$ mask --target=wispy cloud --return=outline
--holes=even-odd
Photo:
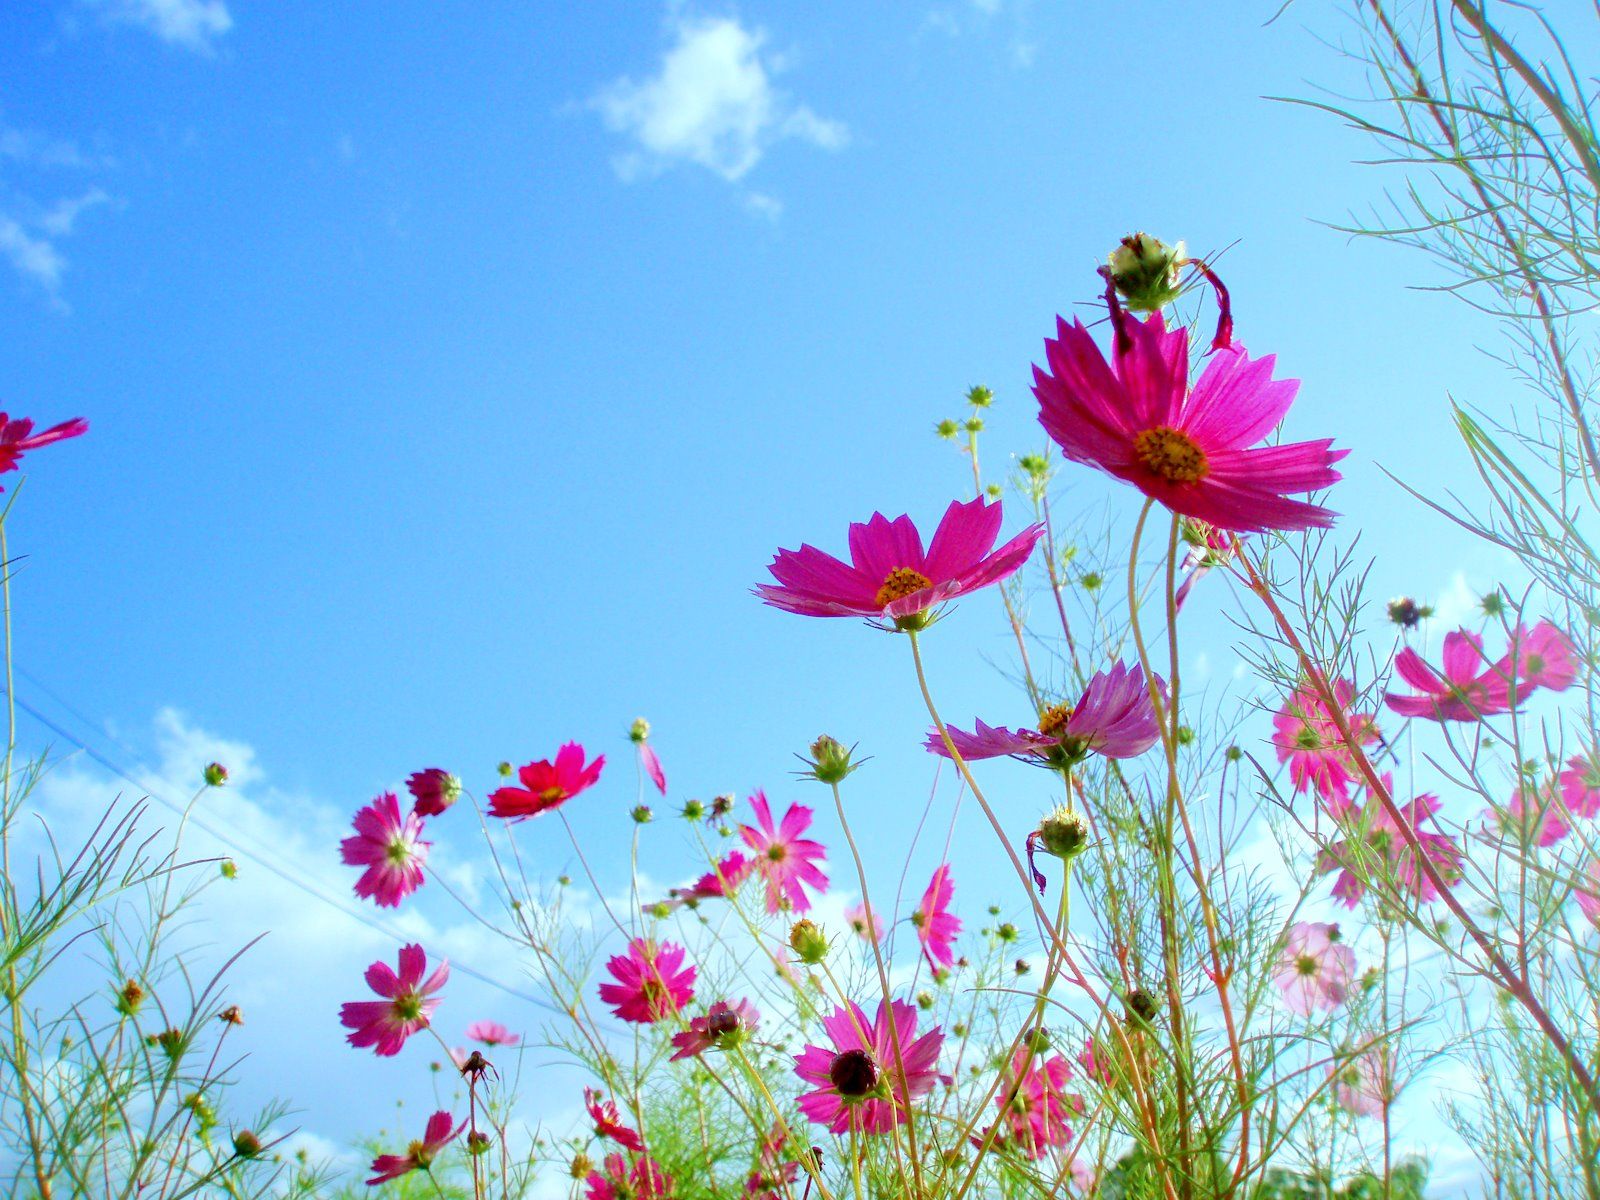
[[[199,53],[213,53],[216,41],[232,29],[233,20],[225,0],[95,0],[96,6],[103,10],[107,19],[115,23],[132,25],[145,29],[163,41]]]
[[[641,80],[625,77],[612,81],[589,101],[608,129],[630,141],[629,148],[611,159],[618,177],[628,182],[651,177],[681,163],[701,167],[736,185],[746,177],[774,145],[788,139],[835,151],[849,143],[849,130],[843,122],[823,117],[775,88],[772,78],[783,69],[782,59],[764,51],[766,36],[763,30],[747,28],[732,17],[694,17],[673,13],[667,27],[673,43],[665,50],[656,73]],[[773,197],[750,192],[744,198],[747,209],[771,218],[782,208]]]
[[[114,196],[98,185],[81,186],[46,205],[35,198],[46,186],[57,190],[61,184],[50,182],[56,175],[93,173],[114,164],[105,156],[85,152],[75,143],[38,130],[9,125],[0,116],[0,257],[29,285],[44,295],[52,309],[68,311],[61,289],[69,263],[59,243],[75,234],[84,212],[115,203]]]
[[[970,34],[1002,37],[1013,65],[1019,68],[1030,68],[1036,60],[1038,47],[1028,34],[1030,23],[1028,19],[1031,0],[953,0],[935,6],[926,13],[923,22],[923,30],[939,33],[952,38]]]

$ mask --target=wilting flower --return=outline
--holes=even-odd
[[[376,1001],[346,1002],[341,1007],[340,1020],[345,1027],[354,1031],[347,1035],[348,1044],[358,1048],[371,1046],[380,1057],[396,1055],[411,1035],[429,1026],[432,1014],[441,1001],[434,994],[448,981],[448,961],[441,961],[435,971],[424,981],[427,962],[423,948],[417,944],[409,944],[399,949],[399,974],[381,961],[372,963],[364,974],[368,986],[383,999]]]
[[[1063,1090],[1072,1075],[1069,1061],[1057,1054],[1046,1060],[1031,1055],[1026,1048],[1019,1048],[1013,1058],[996,1101],[1001,1113],[999,1124],[1003,1132],[995,1140],[995,1144],[1009,1146],[1031,1159],[1043,1157],[1050,1147],[1070,1145],[1073,1134],[1067,1122],[1069,1115],[1083,1110],[1082,1097]],[[974,1143],[981,1145],[982,1139],[975,1136]]]
[[[663,768],[655,751],[648,743],[650,725],[648,721],[641,717],[635,719],[630,728],[629,735],[637,748],[640,767],[664,797],[667,793],[667,784]]]
[[[1212,570],[1231,561],[1234,555],[1234,535],[1231,530],[1220,529],[1205,522],[1185,518],[1180,530],[1189,550],[1180,569],[1183,575],[1174,597],[1175,608],[1181,611],[1192,588]]]
[[[414,799],[413,811],[420,816],[435,816],[441,814],[459,799],[462,789],[461,781],[454,775],[439,768],[428,768],[411,774],[407,781],[407,788]]]
[[[514,1047],[520,1043],[520,1036],[509,1031],[504,1025],[488,1020],[479,1020],[468,1025],[464,1035],[470,1040],[477,1041],[485,1045]]]
[[[1341,735],[1330,710],[1319,691],[1307,681],[1291,693],[1273,719],[1274,729],[1273,741],[1280,763],[1289,762],[1291,779],[1297,792],[1314,789],[1335,815],[1350,807],[1350,783],[1358,776],[1354,752]],[[1338,678],[1332,682],[1333,696],[1356,745],[1367,746],[1380,740],[1374,717],[1369,714],[1356,714],[1348,711],[1355,695],[1352,683]]]
[[[1408,890],[1424,903],[1438,898],[1440,894],[1386,808],[1375,796],[1362,808],[1353,808],[1341,819],[1341,826],[1350,836],[1319,854],[1318,873],[1340,869],[1332,894],[1353,910],[1367,889],[1361,874],[1386,875],[1397,887]],[[1423,830],[1423,822],[1432,819],[1442,804],[1435,795],[1423,794],[1399,810],[1415,835],[1424,857],[1447,883],[1458,874],[1462,851],[1448,835]]]
[[[1058,319],[1057,338],[1045,341],[1049,372],[1034,367],[1034,393],[1041,405],[1040,421],[1069,459],[1096,467],[1135,486],[1176,513],[1241,533],[1332,526],[1334,512],[1287,496],[1327,488],[1342,478],[1332,465],[1349,452],[1332,450],[1331,439],[1250,448],[1279,424],[1294,400],[1299,381],[1271,379],[1275,357],[1252,359],[1238,346],[1215,352],[1192,391],[1188,386],[1188,334],[1182,327],[1168,331],[1159,312],[1144,320],[1122,318],[1113,364],[1108,365],[1085,325]]]
[[[789,909],[798,913],[806,912],[812,906],[804,886],[825,892],[829,879],[816,864],[825,858],[825,849],[821,843],[800,837],[811,825],[812,809],[802,805],[791,805],[779,823],[775,825],[765,793],[759,790],[749,799],[757,821],[757,826],[740,825],[739,833],[746,845],[755,853],[754,868],[766,884],[766,909],[773,914]]]
[[[586,1087],[584,1093],[585,1106],[595,1126],[594,1131],[598,1136],[612,1140],[630,1151],[639,1152],[644,1151],[644,1143],[638,1132],[622,1123],[619,1109],[614,1101],[602,1098],[596,1090]]]
[[[1582,879],[1574,891],[1577,903],[1582,914],[1596,929],[1600,929],[1600,858],[1590,862],[1586,872],[1587,878]]]
[[[605,1157],[603,1172],[593,1172],[586,1177],[586,1200],[665,1200],[673,1194],[674,1179],[646,1155],[634,1158],[631,1168],[622,1154],[610,1154]]]
[[[880,1002],[875,1021],[869,1023],[863,1010],[853,1002],[823,1019],[823,1027],[834,1048],[809,1045],[796,1058],[796,1075],[817,1088],[798,1097],[799,1110],[812,1122],[826,1125],[836,1134],[853,1128],[866,1133],[885,1133],[906,1120],[905,1102],[927,1096],[938,1078],[937,1065],[944,1038],[938,1027],[917,1038],[917,1010],[911,1003]],[[905,1070],[902,1078],[896,1060],[896,1045]]]
[[[712,1004],[706,1016],[690,1019],[687,1030],[673,1035],[672,1042],[677,1051],[670,1057],[672,1061],[698,1056],[713,1046],[731,1047],[740,1043],[759,1023],[759,1013],[746,998],[731,1004],[725,1001],[718,1001]]]
[[[82,418],[76,418],[59,424],[37,434],[32,434],[33,420],[25,418],[10,419],[7,414],[0,412],[0,474],[16,469],[18,462],[25,452],[58,441],[84,434],[88,429],[88,422]]]
[[[602,983],[598,989],[600,1000],[609,1005],[621,1020],[649,1025],[677,1011],[692,999],[696,969],[692,966],[684,967],[685,949],[672,943],[659,943],[643,938],[635,938],[629,943],[627,955],[612,956],[605,966],[616,983]]]
[[[1562,801],[1550,780],[1542,788],[1524,782],[1519,785],[1503,810],[1491,810],[1484,815],[1494,818],[1505,835],[1527,846],[1547,847],[1566,837],[1571,830]]]
[[[423,884],[425,879],[424,866],[431,843],[421,841],[422,821],[414,812],[402,815],[395,793],[384,793],[356,813],[353,822],[355,835],[341,841],[341,855],[345,864],[366,868],[353,887],[357,897],[372,898],[380,906],[394,907]]]
[[[465,1125],[457,1126],[449,1112],[441,1110],[434,1113],[428,1120],[423,1138],[410,1143],[404,1155],[385,1154],[375,1158],[371,1168],[376,1174],[366,1181],[368,1186],[374,1186],[400,1177],[414,1170],[429,1169],[433,1160],[460,1132]]]
[[[1385,1056],[1381,1047],[1371,1045],[1353,1057],[1330,1066],[1329,1077],[1335,1081],[1333,1091],[1336,1103],[1356,1116],[1380,1116],[1386,1103],[1393,1099],[1393,1089]]]
[[[917,909],[911,918],[924,954],[931,968],[937,970],[950,967],[954,962],[953,942],[962,927],[961,920],[949,912],[948,907],[953,894],[953,882],[950,877],[949,863],[945,863],[936,869]]]
[[[1591,756],[1579,755],[1568,760],[1567,768],[1559,776],[1563,800],[1568,810],[1577,816],[1590,817],[1600,814],[1600,767]]]
[[[950,504],[926,552],[914,523],[904,515],[892,521],[877,513],[865,524],[853,523],[849,529],[850,565],[807,544],[798,551],[779,550],[768,568],[778,583],[757,585],[754,592],[770,605],[801,615],[836,617],[858,616],[893,622],[903,628],[923,629],[931,608],[1007,578],[1023,566],[1044,528],[1034,524],[991,553],[1002,523],[1002,505],[978,499]]]
[[[1146,752],[1161,735],[1142,668],[1118,663],[1092,677],[1082,696],[1070,711],[1065,704],[1051,706],[1041,714],[1037,729],[991,727],[978,720],[972,734],[947,726],[950,739],[962,759],[975,760],[1007,755],[1056,769],[1065,769],[1092,752],[1111,758],[1130,758]],[[935,728],[924,743],[929,751],[948,757],[948,748]],[[1157,678],[1157,687],[1165,697],[1165,683]]]
[[[755,863],[749,860],[739,851],[733,851],[716,863],[713,870],[705,874],[690,887],[669,889],[669,906],[711,898],[724,898],[731,892],[736,890],[755,869]]]
[[[869,910],[866,904],[862,902],[845,907],[844,915],[853,932],[865,940],[872,942],[881,941],[884,934],[883,922],[877,915]]]
[[[1442,654],[1443,674],[1426,664],[1417,652],[1407,646],[1397,654],[1394,662],[1395,672],[1421,695],[1408,696],[1386,693],[1386,705],[1403,716],[1468,722],[1509,710],[1514,703],[1526,697],[1536,685],[1528,679],[1519,680],[1515,696],[1511,690],[1508,658],[1490,664],[1482,651],[1482,637],[1463,629],[1445,635]]]
[[[1283,995],[1286,1006],[1294,1012],[1307,1016],[1319,1008],[1332,1010],[1344,1002],[1350,984],[1355,975],[1355,959],[1353,951],[1339,941],[1338,924],[1299,921],[1291,927],[1273,980]]]
[[[586,766],[584,748],[577,742],[568,742],[560,748],[554,761],[542,760],[525,765],[517,771],[521,787],[502,787],[490,794],[490,815],[507,818],[522,818],[553,810],[598,781],[605,760],[602,754]]]

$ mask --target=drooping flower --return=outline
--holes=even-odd
[[[1355,974],[1354,952],[1340,941],[1338,924],[1299,921],[1290,928],[1274,979],[1289,1010],[1307,1016],[1317,1009],[1332,1010],[1343,1003]]]
[[[1330,1066],[1329,1075],[1334,1081],[1333,1091],[1336,1103],[1356,1116],[1380,1117],[1386,1104],[1392,1100],[1394,1093],[1385,1054],[1381,1046],[1370,1046],[1354,1055]]]
[[[615,1102],[604,1098],[594,1089],[586,1087],[584,1093],[585,1106],[594,1124],[594,1132],[600,1137],[615,1141],[626,1149],[640,1153],[645,1149],[641,1134],[622,1123],[620,1112]]]
[[[728,1048],[738,1044],[758,1026],[759,1013],[748,999],[741,999],[731,1004],[726,1001],[718,1001],[712,1004],[705,1016],[693,1018],[688,1022],[688,1029],[674,1035],[671,1039],[676,1051],[671,1057],[672,1062],[698,1056],[713,1046]]]
[[[378,1056],[396,1056],[410,1036],[428,1026],[440,1000],[435,994],[447,983],[449,973],[448,962],[443,960],[424,982],[427,960],[423,948],[417,944],[409,944],[399,949],[398,974],[384,962],[373,962],[364,974],[367,984],[382,1000],[347,1002],[341,1006],[340,1021],[352,1032],[346,1036],[349,1044],[358,1048],[371,1046]]]
[[[633,1159],[631,1166],[621,1153],[606,1155],[603,1171],[591,1172],[585,1180],[587,1200],[666,1200],[673,1195],[675,1180],[648,1156],[641,1155]]]
[[[1531,631],[1524,631],[1520,625],[1511,634],[1508,655],[1511,675],[1519,682],[1556,691],[1563,691],[1572,685],[1578,675],[1580,662],[1576,649],[1567,635],[1547,620],[1539,620]]]
[[[413,810],[417,815],[426,817],[439,815],[456,803],[462,792],[461,780],[440,768],[427,768],[410,775],[407,781],[407,787],[414,800]]]
[[[1252,359],[1238,345],[1215,352],[1192,390],[1188,387],[1188,334],[1183,328],[1168,330],[1160,313],[1143,320],[1122,318],[1113,363],[1108,364],[1082,321],[1057,321],[1057,338],[1045,340],[1048,371],[1034,367],[1034,393],[1041,405],[1040,422],[1069,459],[1098,468],[1133,485],[1174,512],[1239,533],[1331,527],[1334,512],[1287,496],[1328,488],[1342,477],[1332,466],[1349,452],[1332,450],[1331,439],[1255,447],[1280,422],[1296,397],[1298,380],[1272,380],[1275,356]]]
[[[948,969],[954,962],[953,944],[962,927],[962,921],[949,912],[948,907],[953,894],[953,882],[950,876],[949,863],[944,863],[935,870],[919,905],[911,918],[925,957],[933,970]]]
[[[1350,806],[1350,784],[1358,775],[1352,747],[1341,736],[1332,713],[1317,688],[1305,681],[1290,694],[1273,718],[1274,730],[1273,741],[1279,761],[1289,763],[1292,782],[1297,793],[1314,789],[1335,816]],[[1356,744],[1364,747],[1380,740],[1376,722],[1370,714],[1350,712],[1355,689],[1349,680],[1337,679],[1332,682],[1334,698]]]
[[[1069,767],[1093,751],[1109,758],[1130,758],[1146,752],[1161,735],[1142,668],[1117,662],[1107,671],[1096,672],[1074,707],[1069,710],[1065,704],[1051,706],[1041,714],[1037,729],[1013,729],[989,726],[978,720],[972,734],[947,726],[950,739],[961,758],[971,760],[1008,756],[1059,770]],[[948,748],[936,728],[930,732],[925,745],[928,751],[948,757]],[[1166,696],[1164,680],[1155,680],[1161,695]]]
[[[368,1186],[374,1186],[392,1180],[419,1169],[428,1170],[436,1157],[464,1128],[465,1122],[458,1126],[449,1112],[441,1110],[432,1114],[427,1123],[423,1138],[410,1143],[404,1155],[385,1154],[377,1156],[373,1161],[371,1169],[376,1173],[366,1181]]]
[[[767,912],[775,914],[787,910],[804,914],[812,905],[805,889],[807,885],[822,893],[828,887],[828,878],[817,864],[825,859],[825,849],[820,842],[800,837],[812,823],[812,809],[798,804],[791,805],[780,822],[775,824],[764,792],[759,790],[749,798],[758,824],[739,826],[740,837],[755,854],[754,869],[765,883]]]
[[[1065,1087],[1072,1076],[1070,1065],[1064,1057],[1055,1054],[1046,1060],[1019,1047],[1006,1073],[996,1103],[1000,1110],[999,1124],[1002,1131],[994,1140],[994,1144],[1013,1149],[1031,1160],[1043,1157],[1050,1148],[1070,1145],[1074,1133],[1067,1122],[1070,1115],[1081,1112],[1084,1107],[1081,1096],[1066,1092]],[[974,1144],[982,1145],[982,1137],[973,1137]]]
[[[470,1040],[477,1041],[485,1045],[514,1047],[520,1043],[520,1035],[515,1034],[502,1024],[489,1020],[480,1020],[469,1023],[464,1034]]]
[[[844,915],[853,932],[864,940],[871,942],[877,942],[882,940],[884,933],[883,923],[876,913],[870,912],[866,904],[862,902],[847,906]]]
[[[1600,858],[1589,862],[1586,875],[1574,889],[1574,894],[1581,913],[1596,929],[1600,931]]]
[[[686,903],[692,904],[702,899],[725,898],[731,892],[735,891],[755,869],[755,863],[749,860],[740,851],[734,850],[716,863],[713,870],[705,874],[689,888],[674,888],[669,890],[670,899],[667,903],[671,907]]]
[[[912,519],[903,515],[891,521],[878,512],[866,524],[854,523],[849,529],[850,565],[807,544],[798,551],[779,550],[768,568],[778,583],[757,585],[754,592],[768,604],[796,614],[829,617],[865,617],[912,629],[924,628],[934,607],[1008,578],[1025,563],[1044,528],[1034,524],[991,553],[1001,527],[1002,507],[979,498],[966,502],[951,502],[926,552]]]
[[[1234,556],[1234,534],[1229,530],[1218,528],[1205,522],[1186,518],[1182,523],[1182,536],[1189,548],[1180,569],[1183,578],[1174,596],[1175,610],[1181,610],[1194,586],[1213,570],[1230,562]]]
[[[917,1008],[899,1000],[879,1004],[876,1019],[870,1023],[861,1007],[853,1002],[823,1019],[823,1028],[834,1047],[808,1045],[796,1058],[795,1074],[817,1089],[799,1096],[798,1107],[807,1118],[839,1134],[853,1128],[865,1133],[886,1133],[906,1120],[905,1097],[914,1101],[930,1093],[938,1077],[937,1065],[944,1035],[937,1027],[917,1038]],[[896,1044],[905,1070],[902,1078],[896,1060]]]
[[[517,771],[521,787],[503,787],[490,794],[490,815],[506,818],[522,818],[553,810],[597,782],[605,762],[605,755],[598,756],[586,766],[584,749],[578,742],[570,742],[561,746],[554,761],[542,760],[525,765]]]
[[[1374,797],[1363,808],[1352,807],[1339,821],[1348,838],[1323,850],[1318,858],[1318,873],[1341,871],[1331,893],[1353,910],[1367,889],[1362,875],[1385,877],[1395,886],[1410,892],[1423,903],[1437,899],[1440,894],[1383,803]],[[1458,875],[1462,851],[1449,835],[1424,830],[1423,823],[1434,818],[1442,804],[1437,797],[1424,793],[1399,810],[1415,834],[1424,857],[1448,884]]]
[[[56,425],[37,434],[32,434],[33,420],[25,418],[10,419],[6,413],[0,411],[0,475],[14,470],[24,453],[51,443],[84,434],[88,431],[88,422],[82,418],[76,418]]]
[[[1392,710],[1404,716],[1444,721],[1472,722],[1489,715],[1505,712],[1530,693],[1535,685],[1529,680],[1519,680],[1515,697],[1512,693],[1507,658],[1491,664],[1482,651],[1482,637],[1464,629],[1445,635],[1442,654],[1443,674],[1431,667],[1409,646],[1400,651],[1393,662],[1396,673],[1420,694],[1411,696],[1387,693],[1384,701]]]
[[[653,783],[661,795],[667,795],[667,784],[663,768],[655,751],[648,743],[650,724],[644,717],[634,719],[629,731],[630,740],[637,746],[640,768]]]
[[[1563,800],[1568,810],[1576,816],[1592,817],[1600,813],[1600,765],[1590,755],[1578,755],[1568,760],[1567,767],[1559,776]]]
[[[685,952],[682,946],[667,942],[658,944],[647,938],[634,938],[629,944],[627,954],[610,957],[605,967],[616,982],[600,984],[599,998],[610,1006],[621,1020],[642,1024],[650,1024],[676,1012],[692,999],[696,968],[684,965]]]
[[[1564,802],[1557,793],[1552,780],[1541,787],[1525,782],[1518,785],[1503,810],[1489,810],[1485,815],[1495,820],[1504,836],[1526,846],[1547,847],[1566,837],[1571,829],[1564,807]]]
[[[353,820],[354,836],[342,840],[340,849],[344,864],[366,868],[353,887],[357,897],[371,898],[380,906],[394,907],[425,882],[424,866],[431,843],[421,840],[422,820],[415,812],[402,815],[395,793],[385,793],[357,812]]]

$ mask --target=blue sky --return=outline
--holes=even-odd
[[[420,765],[443,764],[486,791],[494,762],[544,757],[570,737],[612,754],[618,767],[585,819],[599,840],[620,838],[633,791],[624,730],[647,714],[673,782],[673,799],[763,786],[794,800],[790,755],[824,729],[878,756],[861,783],[864,828],[897,848],[931,781],[903,642],[847,622],[801,621],[762,607],[748,593],[776,545],[842,548],[846,524],[879,509],[930,524],[963,486],[963,463],[930,433],[973,382],[997,391],[986,446],[991,462],[1043,446],[1026,383],[1056,313],[1093,298],[1095,265],[1120,235],[1139,228],[1224,257],[1243,342],[1304,382],[1287,434],[1334,437],[1353,450],[1332,503],[1377,561],[1374,596],[1487,588],[1496,564],[1388,483],[1377,463],[1427,490],[1462,477],[1444,398],[1497,406],[1516,384],[1475,347],[1495,334],[1459,304],[1415,290],[1422,263],[1320,226],[1373,203],[1382,178],[1349,162],[1372,148],[1329,117],[1263,99],[1355,80],[1320,37],[1345,32],[1321,6],[1179,4],[1059,5],[987,0],[921,4],[470,6],[265,5],[243,0],[58,0],[11,13],[0,27],[0,284],[0,406],[44,422],[88,416],[90,437],[37,454],[13,525],[21,698],[150,770],[179,769],[220,738],[254,761],[268,839],[302,825],[306,871],[349,884],[326,860],[343,816]],[[1024,715],[986,658],[1005,653],[993,602],[977,600],[940,628],[930,656],[950,717]],[[265,1082],[308,1104],[308,1124],[335,1141],[371,1124],[311,1103],[290,1065],[264,1063]],[[1058,512],[1125,511],[1101,476],[1067,472]],[[1197,619],[1197,651],[1228,672],[1232,631],[1215,604]],[[331,1012],[289,1064],[341,1052]],[[360,1063],[346,1086],[405,1092],[407,1079]],[[1026,821],[1034,781],[1023,773],[1005,804]],[[678,844],[664,833],[655,870],[673,880]],[[240,973],[270,996],[271,955]]]

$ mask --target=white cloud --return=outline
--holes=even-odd
[[[43,288],[53,301],[59,304],[59,287],[66,264],[64,258],[47,238],[31,234],[17,220],[0,213],[0,251],[17,271]]]
[[[75,196],[65,196],[46,208],[29,194],[36,186],[31,177],[45,177],[52,171],[90,171],[109,165],[108,159],[83,153],[75,143],[34,130],[11,126],[0,117],[0,256],[24,279],[41,291],[55,310],[67,311],[60,290],[68,264],[58,242],[74,233],[80,216],[86,211],[113,202],[113,197],[100,186],[90,186]],[[31,178],[28,189],[18,188],[11,178],[21,173]]]
[[[142,27],[165,42],[201,53],[210,53],[214,48],[214,41],[232,29],[233,21],[225,0],[96,0],[111,21]]]
[[[625,182],[651,177],[681,162],[703,167],[732,183],[742,180],[776,142],[794,140],[835,151],[849,143],[849,131],[842,122],[823,117],[774,88],[771,78],[784,67],[775,56],[764,54],[765,32],[746,28],[733,18],[694,18],[674,14],[668,21],[674,44],[665,51],[657,73],[640,81],[620,77],[589,101],[608,129],[631,140],[630,148],[612,158],[613,168]],[[771,197],[747,196],[747,206],[767,217],[774,216]]]

